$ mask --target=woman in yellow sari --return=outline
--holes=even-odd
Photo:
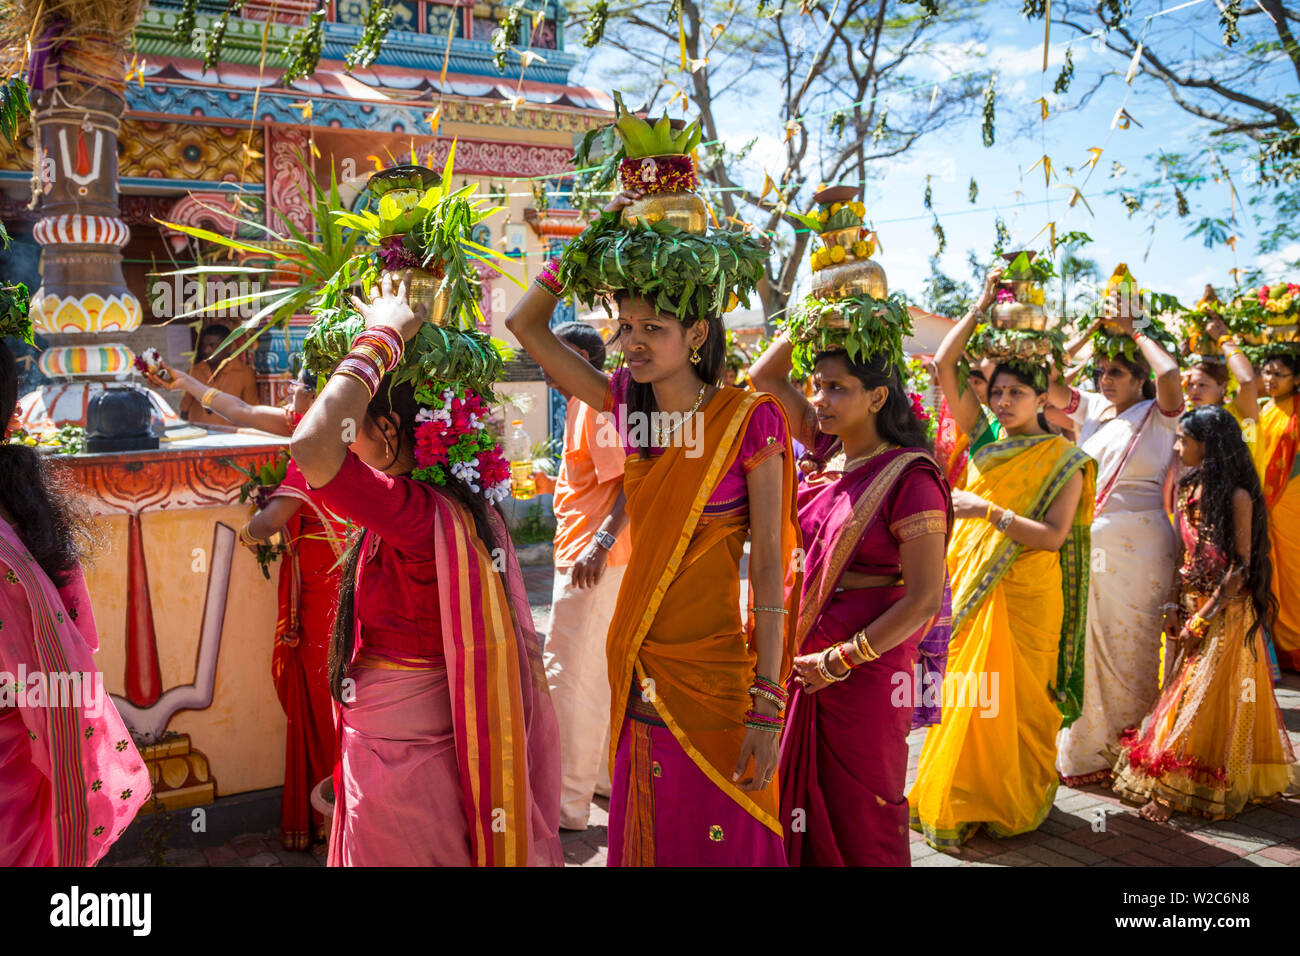
[[[1070,442],[1049,432],[1041,415],[1046,401],[1046,372],[1020,364],[999,366],[989,383],[989,404],[1007,436],[972,453],[965,490],[952,493],[956,523],[947,555],[953,598],[953,620],[941,724],[928,731],[909,801],[912,824],[931,846],[946,850],[958,847],[982,825],[998,837],[1036,829],[1050,809],[1059,783],[1055,769],[1057,731],[1080,712],[1091,512],[1096,464]],[[966,347],[964,338],[936,356],[941,385],[956,417],[977,415],[972,391],[957,386],[956,361]]]
[[[1280,605],[1271,633],[1278,663],[1283,668],[1300,672],[1300,547],[1295,530],[1300,524],[1300,412],[1296,390],[1300,380],[1300,353],[1275,355],[1266,361],[1262,371],[1265,388],[1272,401],[1260,416],[1256,455],[1268,512],[1273,570],[1272,589]]]
[[[558,340],[548,326],[559,293],[544,273],[507,318],[507,326],[553,381],[585,404],[612,412],[628,456],[623,477],[632,553],[606,640],[612,703],[609,865],[786,865],[776,776],[784,685],[792,666],[795,608],[802,578],[794,558],[798,540],[793,459],[785,417],[773,397],[721,385],[726,350],[720,313],[679,318],[628,288],[617,290],[620,344],[627,363],[611,380]],[[741,617],[739,564],[749,536],[751,615]],[[613,216],[636,195],[624,193],[605,208]]]

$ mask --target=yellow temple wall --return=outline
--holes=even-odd
[[[271,568],[271,580],[265,580],[253,555],[246,548],[235,547],[212,703],[206,710],[179,710],[166,729],[190,736],[192,746],[206,756],[220,796],[278,786],[283,783],[285,718],[271,679],[271,656],[277,613],[278,560]],[[249,518],[247,505],[144,512],[141,523],[163,689],[194,682],[214,525],[219,521],[237,529]],[[124,696],[128,517],[118,514],[93,520],[104,541],[86,575],[101,642],[96,659],[110,693]]]

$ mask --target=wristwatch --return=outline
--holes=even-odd
[[[599,530],[594,534],[593,539],[597,545],[607,551],[612,549],[616,541],[615,536],[604,530]]]

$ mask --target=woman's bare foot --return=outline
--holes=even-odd
[[[1162,804],[1153,798],[1139,810],[1139,815],[1143,818],[1152,822],[1161,823],[1167,822],[1172,814],[1172,808]]]

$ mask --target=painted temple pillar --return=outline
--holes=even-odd
[[[124,99],[104,86],[86,86],[84,77],[65,83],[57,64],[37,74],[33,88],[33,124],[38,133],[36,163],[39,215],[32,236],[42,248],[42,285],[33,296],[31,314],[36,331],[47,334],[129,332],[141,327],[141,304],[125,285],[120,254],[131,233],[118,214],[118,135]],[[51,378],[118,375],[130,370],[133,354],[123,345],[109,343],[48,348],[39,360],[40,369]],[[47,85],[42,74],[56,77]]]

